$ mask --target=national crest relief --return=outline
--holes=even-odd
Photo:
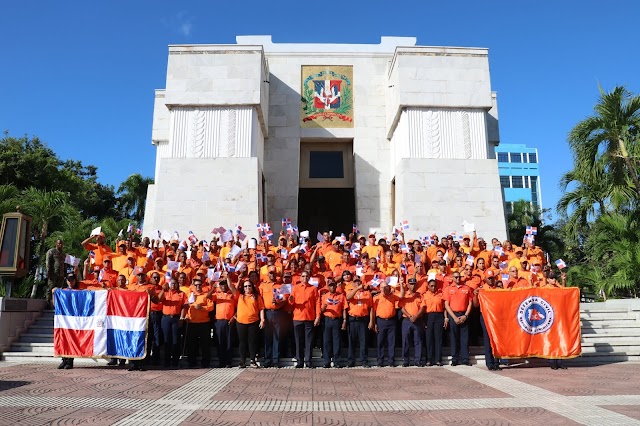
[[[353,66],[302,66],[301,111],[301,128],[353,128]]]

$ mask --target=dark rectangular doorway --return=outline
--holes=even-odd
[[[329,230],[333,231],[333,237],[338,236],[343,232],[347,237],[352,231],[352,227],[355,222],[355,195],[354,188],[300,188],[298,196],[298,227],[300,231],[309,230],[311,240],[315,243],[317,233]]]

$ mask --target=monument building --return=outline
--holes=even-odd
[[[476,224],[480,236],[506,238],[502,193],[495,153],[499,140],[496,95],[491,89],[487,48],[417,46],[413,37],[382,37],[380,44],[327,44],[273,43],[270,36],[238,36],[236,45],[169,45],[166,88],[156,91],[151,142],[156,146],[155,185],[149,185],[143,234],[151,236],[156,229],[185,234],[191,229],[199,238],[209,239],[212,227],[241,225],[248,236],[256,236],[256,223],[269,223],[277,235],[282,218],[289,218],[301,230],[309,230],[312,236],[326,228],[337,234],[351,232],[354,223],[364,233],[388,234],[402,221],[409,223],[404,235],[410,238],[461,231],[463,221]]]

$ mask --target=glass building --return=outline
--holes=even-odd
[[[513,203],[520,200],[525,200],[542,209],[542,203],[540,187],[539,166],[538,152],[536,148],[530,148],[523,144],[508,144],[502,143],[494,149],[498,162],[500,181],[504,196],[505,206],[505,210],[507,214],[512,213]]]

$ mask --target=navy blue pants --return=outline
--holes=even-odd
[[[229,325],[229,321],[225,319],[220,319],[215,321],[215,337],[218,350],[218,366],[223,367],[230,366],[232,357],[232,326]]]
[[[266,310],[265,325],[263,329],[264,343],[264,353],[263,366],[268,367],[272,365],[277,366],[279,362],[281,333],[283,328],[282,310]]]
[[[359,349],[359,360],[363,365],[368,364],[367,353],[367,333],[369,321],[369,316],[357,317],[349,316],[348,329],[349,338],[348,355],[348,364],[351,366],[355,364],[355,346],[358,345]]]
[[[192,367],[196,365],[196,359],[199,351],[201,355],[201,366],[204,368],[208,368],[210,364],[210,347],[211,347],[209,322],[195,323],[188,323],[187,328],[188,356],[189,365]]]
[[[422,352],[422,335],[424,327],[422,318],[416,319],[415,323],[408,318],[402,318],[402,345],[403,365],[408,365],[410,361],[409,356],[411,339],[413,339],[414,353],[414,364],[419,365],[421,360]]]
[[[427,362],[434,364],[442,362],[442,341],[444,326],[444,312],[433,312],[431,313],[427,313],[427,322],[425,332]]]
[[[161,324],[163,316],[162,311],[151,311],[149,315],[149,323],[148,330],[150,334],[147,339],[147,360],[151,359],[153,364],[157,364],[159,357],[159,349],[163,336],[160,335],[163,333]]]
[[[165,347],[164,356],[164,361],[165,365],[172,364],[177,367],[180,357],[180,346],[179,315],[164,315],[161,321],[164,338]]]
[[[467,363],[469,360],[469,349],[468,345],[469,339],[469,324],[466,320],[463,324],[456,324],[456,323],[453,317],[449,316],[451,318],[449,319],[451,354],[452,362],[459,363],[457,362]],[[460,316],[466,314],[463,312],[454,312],[455,316]]]
[[[485,363],[488,368],[494,366],[498,366],[498,361],[493,357],[490,339],[484,319],[482,313],[480,313],[480,322],[483,334],[484,345]]]
[[[377,362],[378,366],[383,366],[385,355],[385,350],[387,353],[387,360],[389,365],[394,365],[395,361],[395,344],[396,318],[394,317],[387,319],[377,317],[376,322],[378,330],[377,337]]]
[[[323,346],[323,351],[324,365],[329,366],[332,358],[335,366],[339,363],[341,350],[341,328],[343,320],[341,317],[337,318],[324,317]]]
[[[307,366],[311,366],[311,349],[313,337],[313,327],[314,329],[313,321],[298,321],[294,320],[293,323],[296,347],[296,358],[299,365],[301,364],[304,356],[304,361]]]

